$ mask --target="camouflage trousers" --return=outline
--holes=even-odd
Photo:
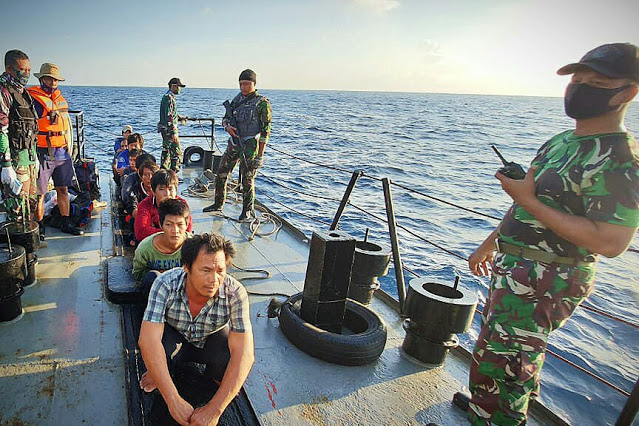
[[[18,179],[23,185],[20,195],[16,196],[7,185],[2,184],[2,191],[4,208],[7,213],[7,220],[12,221],[21,221],[26,213],[25,209],[29,209],[29,214],[26,220],[31,221],[36,208],[37,200],[37,182],[38,172],[35,164],[22,166],[15,167],[16,175]]]
[[[243,156],[240,146],[234,146],[229,142],[228,146],[221,159],[217,172],[215,182],[215,204],[220,206],[224,204],[228,179],[238,162],[240,162],[240,175],[242,187],[243,203],[243,211],[254,211],[255,195],[255,190],[254,181],[258,169],[247,166],[244,162],[246,160],[251,167],[252,164],[251,160],[255,158],[257,154],[257,140],[253,139],[249,139],[244,142]]]
[[[162,141],[162,146],[161,161],[160,166],[165,169],[170,169],[178,173],[182,159],[182,152],[180,144],[173,142],[172,137],[169,133],[163,130],[161,132],[163,143]]]
[[[470,373],[469,386],[472,395],[468,416],[473,425],[517,425],[525,423],[530,400],[538,396],[540,375],[545,358],[546,346],[550,332],[562,326],[578,306],[593,291],[595,270],[594,265],[577,267],[537,262],[510,255],[497,253],[493,267],[493,274],[487,301],[482,314],[482,325],[473,354]]]

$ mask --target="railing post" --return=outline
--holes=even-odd
[[[352,192],[357,181],[361,176],[364,172],[361,170],[357,170],[352,173],[351,179],[345,192],[343,196],[339,206],[329,230],[335,230],[342,215],[344,211],[345,207],[349,200]]]
[[[614,426],[630,426],[633,422],[637,415],[639,408],[639,378],[636,383],[630,396],[629,396],[623,409]]]
[[[404,274],[403,273],[403,267],[399,250],[394,211],[390,186],[391,182],[389,178],[383,178],[382,180],[389,231],[391,243],[394,265],[400,308],[400,314],[404,314],[404,307],[406,295]]]

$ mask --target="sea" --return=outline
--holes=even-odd
[[[512,203],[494,176],[501,163],[490,148],[494,144],[508,160],[528,166],[538,148],[553,135],[573,127],[573,121],[564,115],[562,98],[415,93],[271,90],[259,91],[270,99],[273,113],[271,138],[265,154],[265,165],[256,179],[257,198],[310,237],[314,231],[327,232],[353,171],[363,170],[339,226],[361,241],[367,231],[369,240],[389,244],[384,197],[380,178],[389,178],[398,230],[400,254],[406,268],[406,286],[418,275],[450,286],[459,275],[460,285],[475,293],[483,306],[489,280],[472,276],[464,259],[486,238]],[[146,87],[90,87],[62,86],[71,108],[84,111],[87,156],[94,156],[101,170],[110,170],[114,141],[124,124],[129,124],[145,138],[145,149],[159,156],[161,139],[156,131],[160,100],[166,89]],[[639,375],[639,334],[637,328],[580,307],[566,325],[550,337],[549,350],[630,393]],[[542,373],[541,401],[575,425],[613,425],[626,401],[626,396],[549,354]],[[615,259],[599,259],[595,292],[586,303],[612,315],[637,324],[639,295],[639,237],[635,237],[630,251]],[[236,95],[237,89],[186,88],[177,98],[180,115],[215,119],[214,138],[185,138],[189,135],[211,135],[210,122],[190,122],[181,128],[182,146],[197,145],[224,151],[228,137],[220,126],[224,110],[221,102]],[[639,104],[631,106],[626,121],[629,130],[639,134]],[[471,349],[480,325],[477,314],[470,331],[461,336],[461,344]],[[397,288],[393,268],[381,281],[383,289],[396,296]]]

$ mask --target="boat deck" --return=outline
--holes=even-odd
[[[95,213],[84,237],[73,237],[48,229],[48,247],[38,251],[40,262],[37,267],[38,283],[27,289],[22,297],[25,314],[20,320],[0,325],[0,390],[0,424],[72,424],[115,425],[132,424],[126,408],[125,367],[120,307],[107,301],[103,288],[102,262],[114,256],[110,208]],[[392,307],[376,296],[370,306],[383,317],[388,329],[388,342],[379,360],[367,366],[346,367],[332,364],[311,357],[291,344],[280,330],[278,320],[267,318],[267,307],[271,296],[250,294],[251,316],[255,339],[255,364],[243,388],[259,422],[265,425],[376,424],[427,424],[431,422],[441,425],[467,424],[465,414],[451,404],[452,395],[467,384],[468,356],[462,351],[452,351],[443,367],[429,368],[409,360],[401,351],[404,334],[400,317]],[[230,271],[252,293],[282,293],[290,295],[302,291],[310,244],[298,231],[286,226],[276,235],[249,241],[249,225],[202,212],[209,200],[186,196],[191,207],[195,232],[217,232],[234,241],[239,252],[234,263],[241,268],[269,270],[271,277],[265,280],[247,279],[256,275],[234,270]],[[560,420],[547,417],[543,412],[534,412],[529,421],[530,425],[563,424]],[[234,218],[240,214],[240,206],[228,201],[223,212]],[[199,172],[187,169],[182,190]],[[102,175],[102,182],[107,182],[108,176]]]

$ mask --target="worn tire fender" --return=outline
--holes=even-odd
[[[344,325],[356,334],[345,335],[328,332],[305,321],[299,316],[299,312],[303,293],[297,293],[289,298],[281,307],[279,318],[280,327],[288,339],[297,347],[311,356],[336,364],[351,366],[368,364],[378,359],[384,349],[387,338],[387,328],[382,319],[374,312],[365,306],[355,301],[348,299],[346,303],[346,310]]]
[[[185,167],[195,166],[197,167],[203,165],[204,157],[204,148],[197,146],[190,146],[184,151],[183,156],[183,163]],[[198,154],[200,158],[196,162],[191,159],[194,154]]]

